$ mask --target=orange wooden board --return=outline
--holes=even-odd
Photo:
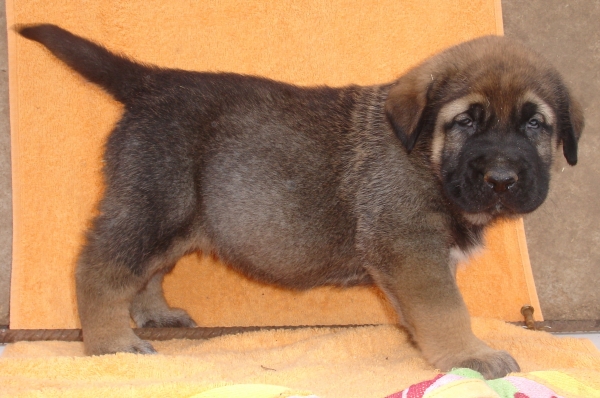
[[[423,59],[453,44],[483,35],[501,33],[499,0],[442,0],[426,2],[414,0],[384,0],[376,2],[353,0],[264,1],[214,0],[209,1],[159,0],[129,1],[113,0],[48,2],[37,0],[6,0],[9,27],[17,23],[50,22],[100,42],[111,49],[152,64],[196,70],[227,71],[259,75],[303,85],[314,84],[342,85],[350,83],[372,84],[390,81]],[[10,328],[77,328],[74,286],[74,264],[83,235],[102,190],[101,165],[103,142],[122,111],[120,105],[60,63],[40,46],[9,31],[10,100],[12,129],[14,237]],[[184,258],[164,283],[169,302],[187,309],[200,325],[284,325],[394,322],[394,317],[377,289],[355,288],[347,290],[325,288],[303,293],[295,293],[252,282],[210,259],[195,255]],[[504,224],[489,234],[490,249],[460,275],[460,284],[472,314],[517,321],[521,305],[538,301],[531,279],[521,222]]]

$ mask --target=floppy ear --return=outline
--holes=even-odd
[[[563,153],[567,161],[571,165],[576,165],[578,158],[578,141],[581,135],[584,125],[584,120],[583,111],[580,104],[569,95],[565,89],[564,98],[560,106],[559,130],[558,134],[559,144],[561,141],[563,148]]]
[[[409,153],[414,147],[420,132],[420,122],[427,104],[427,95],[428,87],[426,82],[413,71],[398,80],[390,90],[385,103],[385,113],[396,135]]]

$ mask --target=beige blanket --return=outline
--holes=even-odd
[[[224,384],[258,383],[285,386],[296,392],[310,392],[322,398],[382,398],[418,382],[433,378],[438,372],[425,362],[418,351],[409,342],[406,334],[395,326],[384,325],[338,329],[310,329],[263,331],[221,337],[203,341],[179,340],[153,343],[160,354],[152,356],[122,354],[93,357],[82,357],[82,343],[51,342],[19,343],[9,345],[0,361],[0,396],[33,397],[188,397]],[[551,386],[558,393],[566,397],[600,397],[600,353],[589,340],[555,337],[543,332],[533,332],[495,320],[474,318],[473,323],[475,333],[494,348],[508,350],[519,362],[524,372],[556,370],[574,380],[571,391],[565,390],[565,386],[544,381],[539,373],[536,380]],[[594,388],[599,395],[593,395]]]

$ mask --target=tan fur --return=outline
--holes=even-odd
[[[431,146],[431,162],[439,168],[446,139],[446,133],[443,128],[445,124],[449,123],[458,115],[466,111],[471,104],[481,102],[488,102],[487,99],[479,94],[470,94],[444,105],[439,111],[433,134],[433,138]],[[454,145],[460,146],[461,142],[456,142],[452,144]]]
[[[531,91],[526,91],[521,100],[522,104],[528,101],[538,105],[538,111],[543,117],[546,123],[552,127],[556,127],[556,117],[555,113],[551,107],[537,95]],[[548,140],[541,140],[535,144],[541,158],[549,163],[552,162],[554,154],[554,148],[551,142],[546,141]]]

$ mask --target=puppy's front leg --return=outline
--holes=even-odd
[[[449,371],[453,368],[466,367],[480,372],[488,379],[500,378],[511,372],[520,371],[519,367],[515,360],[506,352],[492,349],[474,335],[471,328],[470,317],[447,262],[448,257],[444,251],[428,249],[415,251],[411,249],[411,254],[399,256],[387,256],[387,263],[395,266],[379,267],[371,273],[398,311],[401,322],[409,331],[429,362],[443,371]]]

